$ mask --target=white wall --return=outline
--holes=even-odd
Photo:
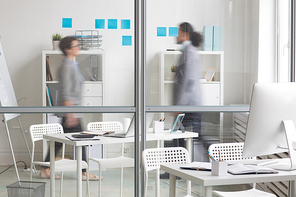
[[[52,49],[52,45],[50,37],[53,33],[59,32],[65,36],[75,34],[75,30],[84,29],[95,29],[95,19],[118,19],[118,29],[114,30],[106,29],[107,21],[105,21],[105,29],[99,31],[103,36],[103,43],[102,47],[106,53],[106,73],[110,73],[105,77],[107,85],[106,105],[133,105],[133,100],[134,74],[133,70],[134,58],[134,43],[130,46],[123,47],[121,43],[121,35],[130,35],[134,37],[134,9],[133,0],[118,0],[98,1],[86,0],[82,1],[76,0],[71,1],[63,0],[37,1],[38,0],[25,1],[18,0],[14,1],[2,1],[0,8],[0,31],[1,41],[10,74],[19,106],[41,106],[41,51]],[[19,129],[14,127],[18,125],[16,121],[10,121],[9,125],[17,160],[26,160],[28,163],[25,146]],[[8,145],[4,125],[0,124],[0,131],[2,136],[0,142],[0,165],[6,165],[12,163],[9,146]],[[30,124],[42,123],[42,117],[39,115],[32,115],[22,114],[21,119],[24,129],[28,131]],[[62,28],[62,18],[72,18],[74,26],[70,29]],[[131,19],[131,29],[120,29],[120,19]],[[27,139],[31,140],[27,132]]]

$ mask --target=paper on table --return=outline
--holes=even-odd
[[[110,134],[115,132],[113,131],[93,131],[87,130],[89,131],[84,131],[81,133],[92,134],[102,136],[106,134]]]
[[[67,138],[71,140],[72,141],[89,141],[96,140],[100,140],[99,136],[96,136],[92,138],[77,138],[70,136],[64,136]]]
[[[182,169],[198,170],[205,171],[211,171],[212,165],[210,162],[193,162],[191,163],[190,163],[180,167]]]
[[[277,173],[279,172],[271,168],[262,166],[250,165],[246,165],[238,163],[239,164],[235,164],[228,166],[228,172],[235,175],[246,174],[266,174],[273,173]]]

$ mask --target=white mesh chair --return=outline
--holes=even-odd
[[[120,196],[122,196],[123,180],[123,168],[128,167],[134,167],[134,158],[124,157],[124,143],[122,143],[121,148],[121,156],[112,158],[90,158],[90,156],[88,156],[90,161],[91,160],[98,163],[99,167],[99,180],[101,180],[101,173],[103,169],[121,168],[120,181]],[[114,121],[116,122],[91,122],[87,124],[87,130],[90,131],[114,131],[123,130],[123,126],[120,122]],[[101,181],[99,181],[99,196],[101,197]]]
[[[30,128],[30,133],[33,147],[32,148],[31,169],[30,179],[32,182],[32,178],[33,166],[38,165],[46,167],[50,167],[50,162],[48,162],[34,161],[35,142],[43,140],[43,135],[60,134],[64,133],[63,128],[60,124],[56,123],[54,124],[43,124],[31,125]],[[77,162],[76,160],[64,159],[65,145],[64,143],[62,146],[62,158],[61,160],[55,161],[55,171],[60,172],[61,172],[60,194],[61,197],[62,195],[63,181],[63,172],[66,171],[77,171]],[[82,169],[86,169],[87,177],[87,191],[89,197],[89,175],[88,166],[86,162],[82,160]]]
[[[209,146],[209,150],[210,154],[215,158],[213,159],[219,160],[219,151],[220,153],[221,160],[226,161],[234,161],[239,160],[237,161],[248,160],[256,160],[256,157],[243,158],[242,156],[244,143],[242,142],[238,143],[225,143],[213,144]]]
[[[189,163],[189,155],[187,149],[186,149],[182,147],[172,147],[170,148],[153,148],[145,149],[142,153],[142,159],[145,175],[145,184],[144,197],[147,195],[148,177],[148,172],[152,170],[156,170],[159,169],[161,164],[171,163],[174,164],[184,164]]]
[[[214,144],[210,145],[209,149],[209,153],[213,156],[215,160],[219,161],[219,154],[222,161],[230,161],[251,160],[256,160],[256,157],[243,158],[242,156],[244,143],[242,142],[240,143],[224,143]],[[275,195],[270,193],[255,189],[256,184],[254,183],[252,189],[241,191],[213,191],[214,194],[220,197],[238,197],[236,196],[245,197],[250,197],[254,196],[259,197],[275,197]]]

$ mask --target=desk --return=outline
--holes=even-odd
[[[205,187],[205,197],[212,197],[212,186],[226,185],[245,184],[251,183],[266,182],[287,181],[291,181],[291,189],[290,187],[291,194],[295,194],[294,180],[296,179],[296,170],[292,171],[281,171],[277,174],[263,174],[233,175],[229,174],[226,176],[212,176],[210,171],[204,171],[186,170],[180,169],[180,165],[181,166],[185,164],[164,164],[166,165],[161,165],[160,169],[170,173],[169,192],[169,197],[175,197],[176,180],[176,176],[189,180]]]
[[[66,134],[44,135],[44,139],[49,140],[50,142],[50,161],[55,161],[55,142],[63,143],[77,147],[76,160],[77,158],[77,197],[82,197],[82,167],[81,163],[82,159],[82,146],[102,144],[110,144],[130,142],[134,142],[134,137],[124,138],[105,137],[101,136],[100,140],[86,141],[72,141],[65,137],[67,135],[71,135],[74,133],[64,133]],[[146,135],[146,141],[158,141],[157,146],[159,146],[161,140],[168,140],[182,138],[187,138],[186,143],[187,148],[190,156],[192,152],[192,137],[198,137],[198,133],[187,132],[183,133],[179,131],[170,135],[169,131],[164,131],[164,133],[158,134],[153,133],[148,131]],[[50,177],[50,197],[55,197],[55,162],[50,162],[50,169],[51,170]],[[157,187],[159,187],[159,180],[157,177],[158,183]],[[192,187],[188,184],[187,188]],[[159,178],[159,171],[158,176]]]

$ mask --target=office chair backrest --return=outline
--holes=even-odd
[[[113,121],[115,122],[89,122],[87,125],[87,130],[94,131],[112,131],[123,130],[123,126],[121,122],[117,121]]]
[[[169,148],[154,148],[146,149],[142,152],[142,156],[143,164],[145,172],[156,169],[159,169],[161,164],[171,163],[174,164],[185,164],[189,162],[189,155],[187,149],[186,149],[182,147],[173,147]]]
[[[221,160],[226,161],[245,160],[256,160],[256,157],[243,158],[242,156],[244,143],[242,142],[238,143],[223,143],[213,144],[209,146],[209,150],[210,154],[215,158],[213,159],[219,160],[219,151]]]
[[[52,124],[41,124],[31,125],[30,128],[30,133],[33,144],[36,141],[41,140],[43,139],[43,135],[46,135],[59,134],[63,133],[63,128],[60,124],[56,123]]]
[[[41,140],[43,140],[43,135],[61,134],[64,133],[62,125],[61,125],[57,123],[52,123],[54,124],[41,124],[31,125],[30,128],[30,132],[32,143],[32,161],[30,162],[33,162],[34,158],[35,146],[35,142]],[[62,148],[62,158],[64,158],[65,145],[63,143]]]

